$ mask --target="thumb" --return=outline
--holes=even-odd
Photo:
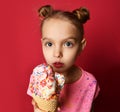
[[[34,108],[34,112],[44,112],[40,110],[41,109],[36,108],[35,110]]]
[[[34,108],[34,110],[38,108],[37,104],[33,98],[32,100],[32,104]]]

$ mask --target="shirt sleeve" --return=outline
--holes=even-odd
[[[94,97],[95,100],[98,95],[100,91],[100,87],[98,83],[97,82],[95,94]]]

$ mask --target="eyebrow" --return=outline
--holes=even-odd
[[[72,39],[76,41],[79,40],[75,37],[67,37],[67,38],[63,40],[66,40]],[[42,38],[43,42],[45,40],[52,40],[48,37],[46,37]]]

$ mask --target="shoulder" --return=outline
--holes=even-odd
[[[89,82],[96,82],[97,84],[97,81],[95,77],[92,73],[88,72],[83,69],[81,69],[82,73],[82,77],[81,78],[88,81]]]
[[[94,75],[91,73],[82,69],[82,75],[89,80],[96,80],[97,81]]]
[[[97,97],[100,90],[99,84],[94,75],[93,74],[82,69],[82,74],[81,83],[83,81],[84,86],[86,86],[86,89],[90,89],[89,90],[94,92],[94,97],[96,98]]]

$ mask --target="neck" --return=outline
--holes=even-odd
[[[65,76],[65,83],[72,83],[78,80],[81,76],[81,74],[82,74],[80,69],[74,65],[65,73],[62,74]]]

